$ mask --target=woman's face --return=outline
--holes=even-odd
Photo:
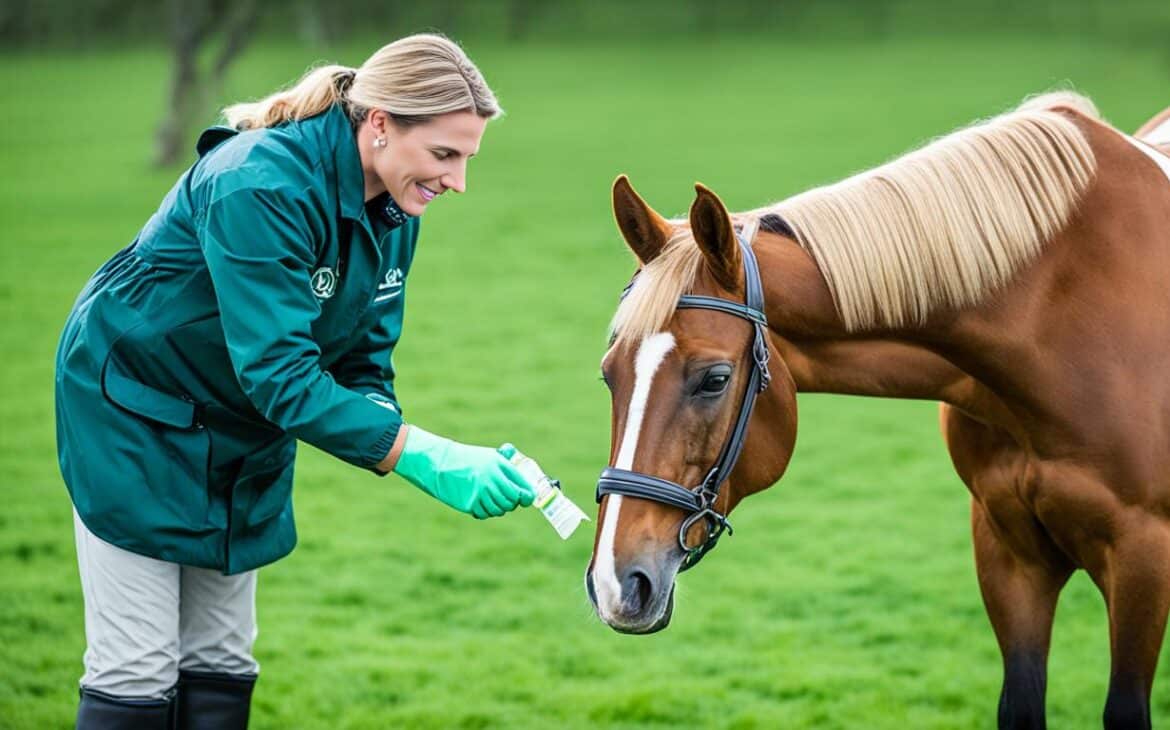
[[[437,116],[429,122],[402,127],[393,122],[385,112],[374,109],[358,131],[358,144],[366,179],[366,200],[370,199],[383,191],[387,191],[402,210],[412,216],[422,215],[428,204],[438,196],[450,190],[461,193],[466,189],[467,161],[476,154],[488,120],[470,111],[453,112]]]

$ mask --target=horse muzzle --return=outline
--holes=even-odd
[[[673,612],[674,600],[674,579],[678,567],[658,569],[636,564],[617,571],[610,575],[595,575],[597,569],[592,565],[585,575],[586,590],[599,618],[617,632],[630,634],[647,634],[659,631],[669,624]]]

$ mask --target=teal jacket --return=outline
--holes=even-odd
[[[389,452],[402,422],[393,387],[391,353],[401,334],[405,283],[417,241],[419,219],[405,216],[386,194],[364,202],[364,179],[353,131],[344,110],[336,106],[319,116],[269,129],[241,132],[215,126],[202,134],[197,147],[201,159],[183,175],[133,242],[100,268],[84,288],[66,322],[56,359],[56,407],[59,463],[75,507],[87,527],[100,538],[128,550],[168,561],[238,573],[276,560],[292,551],[296,540],[291,493],[297,439],[360,467],[371,469]]]

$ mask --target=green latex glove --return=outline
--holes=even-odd
[[[530,506],[536,491],[503,455],[490,448],[466,445],[428,432],[412,424],[408,428],[404,448],[393,471],[427,493],[457,510],[470,514],[479,519],[502,515],[519,505]]]

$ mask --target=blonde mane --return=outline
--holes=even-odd
[[[1037,256],[1045,243],[1064,228],[1095,173],[1095,160],[1087,139],[1071,119],[1051,108],[1064,105],[1096,118],[1093,102],[1069,91],[1028,99],[1019,109],[964,128],[884,165],[769,206],[735,215],[737,222],[750,217],[778,216],[791,228],[799,244],[810,253],[825,278],[847,330],[920,325],[934,310],[976,305]],[[681,228],[657,258],[645,267],[612,320],[611,331],[618,341],[635,341],[662,328],[671,317],[677,297],[692,288],[702,258],[687,229]]]
[[[638,342],[662,329],[675,310],[679,297],[692,288],[702,260],[701,253],[690,234],[688,227],[676,231],[657,257],[642,268],[620,304],[610,324],[610,335],[615,344]]]

